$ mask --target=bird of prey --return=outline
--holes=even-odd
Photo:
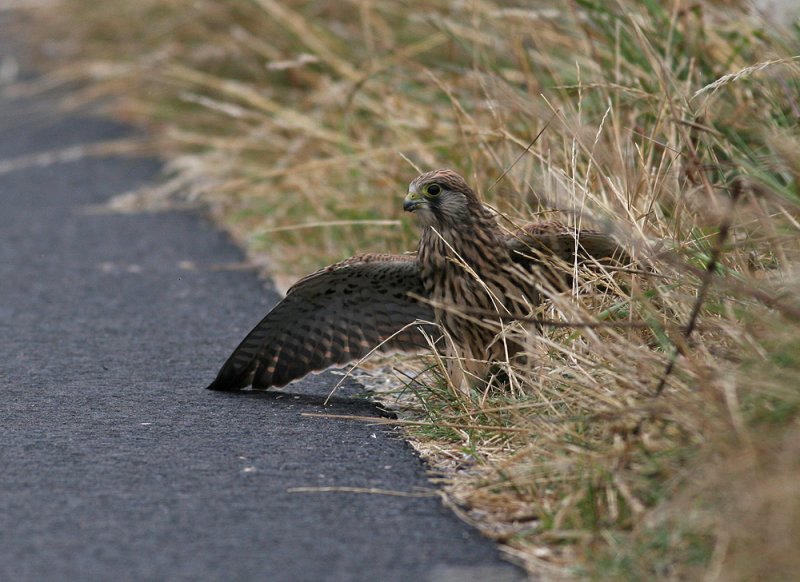
[[[300,279],[231,354],[209,388],[215,390],[265,389],[282,386],[309,373],[358,360],[372,351],[418,351],[429,346],[428,338],[442,336],[450,380],[462,389],[486,378],[492,363],[506,361],[522,348],[498,333],[506,322],[528,316],[539,303],[546,270],[541,268],[548,255],[570,262],[580,258],[603,259],[620,254],[619,247],[610,235],[592,231],[571,229],[557,223],[531,224],[512,234],[506,234],[464,179],[452,170],[444,169],[422,174],[411,182],[402,208],[415,214],[422,229],[417,253],[405,255],[373,254],[357,255]]]

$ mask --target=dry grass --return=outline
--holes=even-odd
[[[551,328],[533,346],[535,366],[510,370],[515,391],[459,396],[437,377],[437,366],[409,384],[430,424],[410,431],[431,461],[449,469],[446,485],[460,508],[535,570],[549,575],[621,579],[787,580],[797,571],[800,542],[800,308],[800,106],[800,30],[764,23],[737,2],[572,2],[533,9],[500,2],[392,2],[381,0],[278,2],[274,0],[96,2],[64,0],[62,10],[37,13],[61,65],[48,82],[91,81],[80,98],[114,95],[114,110],[147,126],[173,166],[175,189],[169,195],[200,197],[254,253],[267,252],[280,272],[296,275],[358,251],[412,249],[417,233],[401,215],[402,187],[416,174],[404,157],[426,170],[447,165],[461,170],[513,223],[552,217],[611,230],[652,274],[615,273],[584,277],[571,293],[553,294],[540,314],[554,320],[646,322],[650,327]],[[542,136],[528,149],[531,139],[549,122]]]

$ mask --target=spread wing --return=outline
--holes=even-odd
[[[589,259],[604,262],[612,259],[616,262],[628,262],[627,254],[611,235],[593,230],[581,229],[577,231],[558,222],[545,222],[526,225],[517,231],[508,235],[506,241],[511,257],[515,262],[526,265],[538,257],[556,257],[570,264],[574,262],[577,247],[579,262]]]
[[[610,260],[619,263],[628,263],[630,259],[625,251],[610,234],[593,230],[581,229],[577,231],[558,222],[544,222],[526,225],[506,237],[506,245],[513,261],[526,266],[537,258],[556,257],[569,264],[575,262],[575,252],[577,248],[579,261],[593,260],[606,263]]]
[[[411,351],[426,347],[426,341],[418,325],[409,325],[418,320],[433,321],[434,317],[432,308],[413,299],[410,295],[424,296],[417,262],[414,256],[364,255],[354,257],[316,272],[298,281],[287,294],[244,339],[225,363],[209,388],[216,390],[237,390],[251,384],[258,389],[282,386],[313,371],[319,371],[336,364],[344,364],[360,358],[387,339],[380,351]],[[436,329],[428,326],[427,333]]]
[[[571,265],[575,262],[577,250],[577,261],[589,267],[599,264],[622,263],[630,262],[629,256],[611,235],[602,232],[585,229],[576,230],[554,221],[549,222],[529,224],[508,235],[505,241],[513,261],[528,271],[535,271],[557,289],[568,289],[572,283]]]

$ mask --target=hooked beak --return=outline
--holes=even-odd
[[[403,207],[405,211],[411,212],[415,211],[418,207],[423,205],[427,205],[427,202],[421,198],[419,194],[414,190],[410,190],[404,200]]]

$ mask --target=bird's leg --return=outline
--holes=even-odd
[[[538,336],[535,329],[517,322],[502,329],[494,339],[487,351],[489,356],[484,377],[484,387],[489,389],[512,390],[519,389],[518,383],[513,380],[514,370],[526,369],[535,360],[530,357],[534,353],[529,349],[539,343],[533,339]]]
[[[467,377],[462,365],[460,358],[450,356],[447,361],[447,372],[449,384],[456,392],[466,396],[468,396],[470,392],[470,387],[466,380]]]
[[[484,391],[486,387],[486,380],[489,366],[487,361],[476,357],[467,349],[455,347],[451,344],[446,352],[447,374],[450,385],[460,394],[469,397],[474,389]]]

